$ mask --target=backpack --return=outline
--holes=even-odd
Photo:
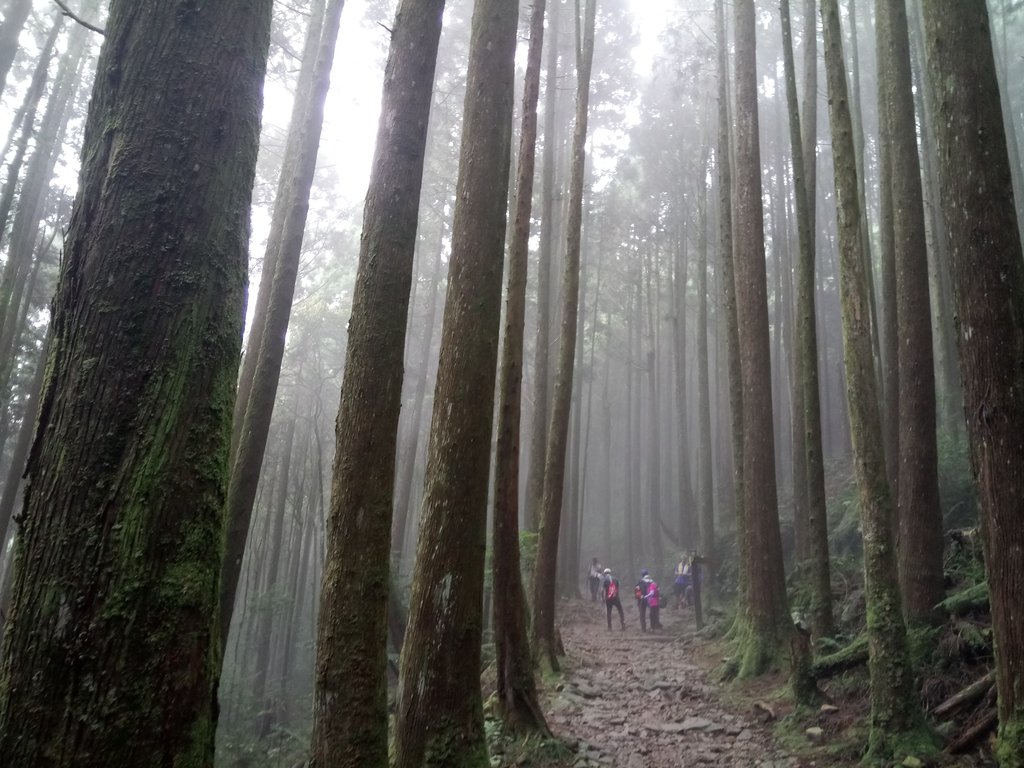
[[[647,601],[650,607],[659,607],[659,591],[656,582],[651,581],[648,587],[647,597]]]
[[[610,600],[612,599],[616,599],[618,595],[618,583],[614,580],[610,580],[607,586],[607,591],[606,598]]]
[[[634,596],[637,601],[644,599],[644,596],[641,588],[639,584],[634,587]]]

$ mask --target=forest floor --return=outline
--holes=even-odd
[[[620,630],[617,613],[613,617],[613,630],[608,631],[603,604],[579,601],[561,604],[560,629],[566,655],[563,678],[543,694],[542,704],[553,732],[577,751],[569,764],[575,768],[676,768],[680,766],[759,766],[763,768],[796,768],[843,765],[833,756],[824,759],[807,756],[815,751],[810,743],[798,755],[778,745],[772,725],[791,708],[782,696],[785,684],[782,676],[760,678],[753,686],[715,682],[715,669],[722,661],[719,647],[695,634],[692,609],[662,609],[662,631],[642,633],[635,600],[625,599],[626,627]]]

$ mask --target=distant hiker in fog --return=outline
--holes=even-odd
[[[677,609],[690,604],[691,578],[691,566],[689,558],[685,554],[681,554],[674,571],[673,593],[675,599],[674,608]]]
[[[661,630],[662,626],[660,623],[660,592],[657,583],[648,575],[641,581],[646,581],[647,585],[645,597],[649,612],[650,624],[652,630]]]
[[[594,557],[590,566],[588,579],[590,592],[592,601],[597,601],[602,579],[602,569],[599,563],[598,558]]]
[[[612,628],[612,611],[613,607],[617,608],[620,620],[620,626],[623,631],[625,629],[624,618],[624,614],[619,595],[619,581],[614,577],[610,568],[606,568],[603,572],[603,595],[606,608],[607,618],[607,625],[609,632]]]

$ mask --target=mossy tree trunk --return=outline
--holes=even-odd
[[[493,578],[494,633],[497,676],[497,693],[501,713],[507,725],[518,731],[548,730],[538,702],[527,628],[527,604],[520,573],[519,527],[519,447],[521,424],[522,368],[530,228],[537,135],[537,111],[544,31],[545,0],[535,0],[532,9],[529,45],[522,103],[522,125],[517,167],[514,222],[509,250],[505,323],[498,391],[498,434],[496,443],[492,574]]]
[[[28,481],[0,684],[0,753],[11,766],[212,766],[214,685],[219,666],[216,613],[231,414],[241,337],[249,221],[271,14],[271,0],[237,0],[202,6],[144,6],[129,0],[112,0],[85,132],[82,170],[53,311],[53,334],[37,433],[28,461]]]
[[[731,140],[728,80],[728,49],[724,5],[724,0],[715,0],[716,28],[718,115],[718,129],[716,155],[719,203],[718,208],[719,229],[718,236],[719,258],[722,272],[721,285],[726,342],[733,467],[733,501],[737,532],[739,584],[741,605],[745,605],[749,579],[747,558],[746,517],[744,510],[743,449],[743,398],[734,261]],[[741,623],[745,622],[742,609],[739,614]]]
[[[891,197],[894,209],[899,387],[899,418],[897,507],[899,523],[899,572],[906,619],[913,624],[938,621],[937,604],[944,598],[943,569],[943,523],[938,484],[935,381],[924,207],[912,86],[908,22],[905,4],[877,1],[876,10],[880,77],[891,140]]]
[[[311,763],[318,768],[339,766],[369,768],[388,765],[387,660],[387,626],[394,471],[403,375],[404,349],[427,131],[444,0],[403,0],[397,9],[384,81],[381,112],[366,202],[336,430],[336,448],[332,476],[332,490],[326,524],[326,546],[318,626]]]
[[[444,316],[408,629],[402,655],[397,707],[395,768],[488,766],[479,678],[483,619],[482,608],[490,452],[498,345],[512,117],[514,63],[519,3],[515,0],[476,0],[473,15],[447,299]]]
[[[869,331],[868,285],[864,272],[853,130],[850,115],[837,0],[823,0],[821,8],[824,27],[825,58],[835,173],[840,254],[840,281],[844,351],[851,430],[863,535],[871,688],[871,715],[868,759],[883,761],[894,757],[902,734],[915,728],[919,715],[913,695],[905,626],[902,618],[892,527],[892,503],[886,475],[876,381]]]
[[[557,669],[555,627],[555,579],[561,518],[569,420],[577,333],[583,192],[591,74],[593,58],[597,0],[587,0],[584,21],[580,21],[578,0],[576,4],[577,50],[577,87],[570,184],[561,313],[561,329],[545,466],[541,524],[534,581],[533,635],[535,652],[542,661]]]
[[[735,278],[743,417],[743,507],[746,526],[748,573],[745,611],[749,622],[741,653],[741,675],[756,675],[766,670],[788,645],[791,626],[786,599],[777,498],[774,447],[769,336],[755,58],[755,10],[753,0],[739,0],[736,4],[735,115],[735,159],[736,183],[734,192]]]
[[[815,203],[815,187],[808,185],[807,160],[814,162],[813,155],[805,152],[804,130],[816,136],[816,125],[801,125],[798,103],[791,30],[789,0],[782,0],[780,5],[782,22],[783,50],[798,238],[796,331],[799,386],[795,388],[803,402],[794,403],[794,411],[800,409],[804,431],[802,437],[807,486],[807,555],[809,559],[812,602],[811,621],[814,634],[818,638],[831,634],[833,629],[832,605],[822,445],[814,278],[815,262],[812,207]],[[816,46],[813,26],[805,31],[804,45],[814,52]],[[814,1],[805,6],[805,24],[813,24]],[[805,66],[805,76],[816,78],[816,67]]]
[[[283,171],[287,176],[285,200],[274,205],[283,210],[272,278],[264,270],[264,279],[271,279],[261,337],[250,341],[258,350],[248,393],[241,386],[239,396],[248,396],[233,457],[226,508],[228,530],[225,557],[221,577],[220,621],[222,650],[227,641],[250,523],[275,403],[287,336],[324,116],[324,106],[330,86],[330,77],[344,0],[327,0],[308,93],[300,94],[301,110],[296,116],[302,118],[292,127],[298,134],[293,161]],[[243,412],[236,406],[235,414]]]
[[[1024,621],[1020,620],[1024,597],[1024,525],[1020,516],[1024,503],[1024,429],[1024,268],[985,0],[924,0],[928,70],[940,159],[943,208],[948,226],[967,424],[983,529],[996,658],[999,722],[998,758],[1001,766],[1024,767]]]

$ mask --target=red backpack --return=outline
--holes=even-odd
[[[618,583],[614,580],[610,580],[607,587],[606,599],[613,599],[617,598],[618,594]]]

